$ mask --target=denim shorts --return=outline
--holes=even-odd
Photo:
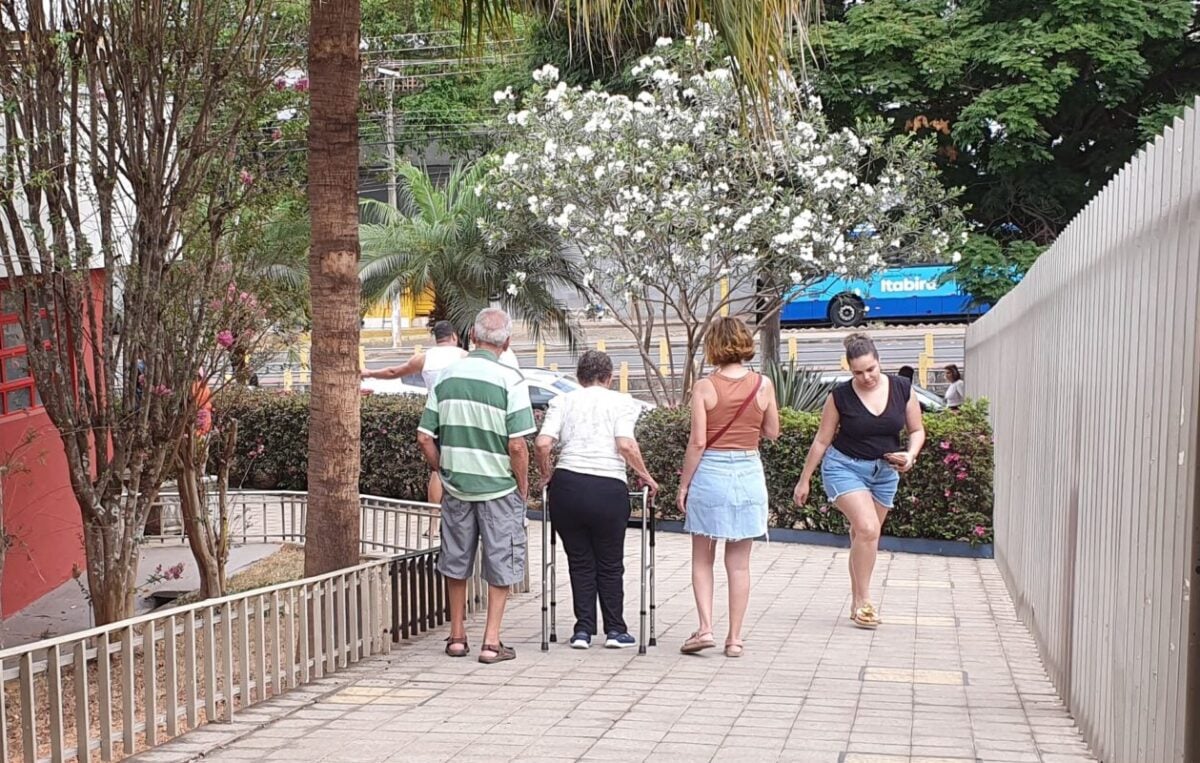
[[[703,455],[690,485],[687,500],[687,511],[684,526],[686,532],[715,539],[735,541],[765,536],[767,532],[768,498],[762,462],[757,451],[733,451],[707,450]]]
[[[900,477],[899,472],[884,459],[862,460],[851,458],[830,445],[826,451],[821,464],[821,475],[826,495],[832,503],[842,496],[857,491],[869,491],[876,502],[881,506],[888,509],[893,508]]]

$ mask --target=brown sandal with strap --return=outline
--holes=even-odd
[[[695,654],[706,649],[712,648],[716,645],[711,631],[702,633],[698,631],[692,633],[680,648],[680,652],[684,654]]]
[[[465,637],[447,637],[446,640],[445,654],[450,657],[464,657],[468,655],[470,650],[469,648],[468,639]],[[456,646],[461,646],[464,648],[460,651],[452,649]]]
[[[515,650],[501,643],[497,645],[485,644],[481,646],[481,652],[478,658],[479,662],[485,664],[492,664],[515,659],[516,655]],[[482,653],[487,651],[494,652],[494,656],[486,656]]]

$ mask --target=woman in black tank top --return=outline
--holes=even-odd
[[[811,479],[819,464],[827,498],[846,516],[851,530],[850,571],[852,595],[851,619],[859,627],[876,628],[881,622],[870,596],[870,586],[882,526],[893,504],[901,473],[910,470],[924,443],[925,435],[918,401],[912,393],[910,380],[880,373],[878,353],[869,336],[854,333],[845,340],[847,361],[853,374],[852,380],[837,386],[826,400],[818,433],[808,453],[802,474],[794,490],[794,501],[801,506],[808,502]],[[902,429],[909,431],[907,449],[900,443]]]

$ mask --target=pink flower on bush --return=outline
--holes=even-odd
[[[166,397],[172,395],[172,389],[166,385],[162,384],[157,384],[152,390],[152,394],[161,397]]]
[[[951,492],[953,491],[948,488],[946,488],[944,492],[944,496],[948,499],[952,497],[953,493]]]
[[[946,440],[940,441],[939,447],[943,450],[949,450],[951,446],[950,442]]]
[[[961,456],[957,453],[948,453],[943,459],[943,463],[946,465],[952,465],[957,462],[961,460]]]
[[[243,169],[239,171],[239,180],[243,186],[251,186],[254,182],[256,176],[247,169]]]
[[[303,93],[309,90],[310,83],[308,77],[302,77],[297,80],[294,86],[295,91]]]
[[[230,349],[235,343],[235,339],[233,333],[227,329],[221,331],[217,334],[216,341],[223,349]]]
[[[285,90],[287,86],[287,82],[285,78],[281,77],[277,77],[273,82],[274,89],[277,91],[281,91]]]
[[[980,525],[976,525],[973,530],[973,534],[978,538],[982,538],[986,536],[987,532],[986,528]]]
[[[819,511],[822,514],[828,514],[829,509],[827,505],[824,505],[820,506]]]
[[[966,480],[968,477],[968,472],[964,471],[959,471],[956,475],[956,479],[960,481]]]

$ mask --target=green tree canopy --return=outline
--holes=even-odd
[[[829,3],[828,20],[818,34],[818,47],[824,57],[818,84],[828,112],[843,125],[876,114],[890,120],[895,130],[937,135],[945,183],[964,188],[972,219],[993,237],[1049,243],[1147,139],[1151,138],[1200,91],[1200,50],[1191,0],[872,0],[855,4]]]

